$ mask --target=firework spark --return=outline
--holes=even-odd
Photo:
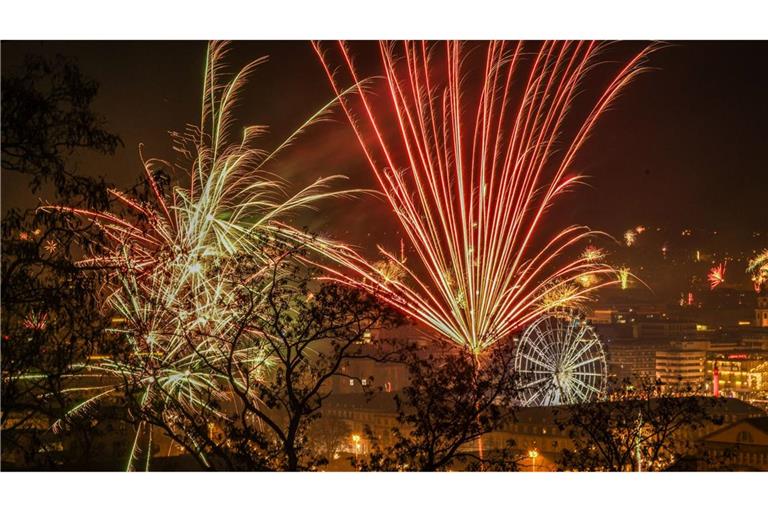
[[[587,246],[581,256],[586,260],[592,262],[598,261],[602,261],[605,257],[605,253],[603,249],[596,247],[592,245]]]
[[[48,313],[40,313],[33,311],[26,316],[23,322],[23,326],[27,329],[36,331],[40,331],[45,330],[48,324]]]
[[[350,248],[336,253],[335,260],[344,270],[327,266],[334,279],[369,290],[452,341],[476,354],[547,311],[545,296],[556,283],[571,283],[584,274],[614,274],[612,267],[567,254],[591,233],[586,227],[567,227],[545,241],[543,235],[545,213],[563,193],[579,182],[580,176],[572,173],[573,161],[595,123],[619,92],[642,69],[638,66],[650,50],[643,50],[619,70],[564,146],[559,137],[579,85],[603,46],[593,42],[544,42],[533,52],[522,43],[489,42],[479,51],[468,51],[465,43],[449,41],[436,44],[423,42],[379,43],[386,93],[387,106],[366,87],[358,87],[356,96],[341,101],[372,169],[417,258],[407,264],[393,263],[401,268],[406,278],[387,281],[379,269]],[[361,81],[347,43],[329,47],[314,44],[336,94],[342,92],[343,72],[354,85]],[[477,75],[470,75],[470,62],[483,66]],[[395,256],[380,248],[385,258],[396,262]],[[336,55],[342,64],[338,69],[330,63]],[[609,279],[600,286],[617,282]]]
[[[593,274],[585,274],[578,277],[576,281],[584,288],[592,288],[599,282],[599,278]]]
[[[717,287],[725,282],[726,266],[725,261],[711,268],[708,274],[708,280],[710,284],[710,289],[713,290]]]
[[[569,283],[560,283],[553,285],[550,289],[546,291],[541,298],[541,306],[547,310],[560,309],[560,308],[569,309],[580,309],[589,298],[577,284],[568,282]]]
[[[624,241],[627,247],[631,247],[632,246],[636,243],[637,233],[635,230],[629,230],[624,233]]]
[[[763,288],[768,284],[768,249],[765,249],[753,258],[749,260],[746,271],[750,276],[754,286],[756,293],[760,293]]]
[[[263,247],[293,247],[299,244],[308,245],[318,252],[333,245],[332,241],[313,238],[285,223],[285,217],[326,197],[341,196],[355,191],[333,192],[328,187],[337,176],[320,179],[290,197],[285,192],[285,184],[265,169],[267,164],[305,128],[322,117],[331,105],[324,106],[272,153],[252,148],[254,139],[265,130],[261,127],[248,127],[237,137],[233,135],[231,112],[245,79],[264,59],[254,61],[226,80],[222,60],[228,48],[222,43],[211,43],[208,48],[200,125],[174,136],[174,147],[187,164],[188,184],[164,192],[155,173],[160,167],[174,168],[163,161],[143,158],[145,177],[151,192],[150,204],[113,189],[109,191],[123,210],[124,214],[48,205],[45,209],[69,212],[95,222],[108,242],[80,264],[101,268],[111,276],[107,306],[121,317],[113,329],[130,342],[131,356],[118,361],[103,357],[93,368],[142,388],[141,407],[161,407],[171,402],[193,415],[212,402],[227,402],[227,387],[239,384],[212,369],[234,363],[244,380],[257,380],[270,365],[260,333],[242,332],[241,318],[254,306],[241,296],[260,297],[259,278],[273,268],[276,255],[266,252]],[[151,427],[141,424],[137,430],[128,466],[134,469],[140,449],[139,436],[151,443]],[[100,392],[71,411],[68,416],[84,413],[97,401],[121,389],[120,385]],[[236,350],[226,345],[227,340],[238,339]]]
[[[626,267],[621,267],[623,268],[618,269],[618,274],[620,286],[621,289],[624,290],[628,289],[629,283],[629,279],[631,274],[630,269]]]

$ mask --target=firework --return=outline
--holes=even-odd
[[[749,274],[753,283],[756,293],[760,293],[763,288],[768,282],[768,249],[764,249],[763,251],[748,261],[746,272]]]
[[[621,267],[623,268],[618,269],[618,276],[621,290],[625,290],[628,289],[629,283],[629,279],[631,274],[630,269],[626,267]]]
[[[94,222],[108,241],[81,264],[105,270],[111,277],[106,305],[121,318],[112,329],[130,343],[132,353],[119,360],[104,358],[91,367],[141,389],[139,404],[158,414],[173,414],[170,404],[193,416],[214,401],[225,402],[229,399],[228,386],[239,386],[236,376],[219,374],[214,368],[234,365],[242,379],[253,383],[269,368],[269,353],[264,349],[263,334],[243,329],[243,319],[263,294],[259,284],[283,253],[301,243],[319,251],[334,244],[328,240],[312,238],[285,223],[286,216],[325,197],[344,195],[353,191],[331,192],[328,185],[338,177],[320,179],[292,196],[285,194],[285,184],[264,167],[306,127],[321,117],[331,105],[324,106],[272,153],[252,148],[254,139],[265,130],[259,127],[248,127],[237,137],[233,136],[231,111],[245,79],[264,59],[256,60],[235,74],[231,80],[222,79],[226,44],[212,43],[208,47],[200,125],[174,136],[174,147],[187,166],[188,184],[164,191],[156,175],[159,167],[174,168],[170,164],[141,156],[152,202],[147,203],[116,190],[109,190],[124,213],[53,206],[43,207],[76,214]],[[68,413],[68,417],[86,412],[95,402],[125,387],[124,383],[100,391]],[[141,423],[137,430],[128,466],[134,468],[141,449],[140,436],[151,444],[151,427]],[[223,416],[219,410],[207,410],[213,415]],[[151,451],[146,449],[148,466]],[[227,345],[237,339],[237,347]]]
[[[605,252],[601,249],[592,245],[587,246],[581,256],[586,260],[591,262],[600,261],[605,258]]]
[[[51,239],[52,240],[47,240],[44,245],[44,249],[50,254],[53,254],[58,248],[58,244],[55,240]]]
[[[548,311],[555,309],[580,309],[589,298],[584,292],[576,283],[567,282],[565,283],[559,283],[552,285],[550,289],[545,292],[541,298],[541,306]]]
[[[599,282],[599,278],[593,274],[585,274],[579,277],[575,280],[584,288],[591,288],[595,286]]]
[[[45,330],[48,324],[48,314],[31,311],[25,318],[23,322],[24,327],[29,330],[40,331]]]
[[[710,289],[713,290],[720,285],[725,282],[726,265],[723,261],[723,263],[716,265],[710,269],[707,277],[710,284]]]
[[[634,230],[629,230],[624,233],[624,241],[627,247],[630,247],[634,245],[636,241],[637,236],[637,232]]]
[[[571,172],[574,158],[597,120],[620,91],[640,70],[639,64],[649,52],[644,50],[620,69],[566,142],[558,138],[579,85],[603,46],[592,42],[546,42],[529,49],[523,43],[491,42],[467,52],[465,43],[449,41],[441,43],[411,42],[378,44],[387,92],[385,103],[367,87],[357,86],[357,94],[341,101],[380,187],[407,236],[414,257],[406,265],[380,247],[383,256],[399,268],[405,278],[388,281],[377,265],[372,265],[351,248],[335,252],[335,264],[327,267],[333,279],[367,289],[457,344],[476,354],[547,311],[549,301],[542,300],[557,283],[571,283],[584,274],[614,274],[613,269],[582,257],[567,256],[591,233],[586,227],[568,227],[545,239],[543,229],[547,210],[581,178]],[[341,93],[345,75],[353,84],[361,84],[360,76],[346,42],[327,48],[314,44],[336,94]],[[470,62],[478,65],[480,71],[470,71]],[[330,64],[335,55],[341,67]],[[616,282],[608,279],[601,286]]]

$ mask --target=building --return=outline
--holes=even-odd
[[[697,444],[696,470],[726,469],[737,471],[768,471],[768,416],[753,418],[747,418],[725,426],[703,437]]]
[[[667,390],[684,389],[700,389],[705,385],[705,375],[706,347],[696,348],[678,347],[657,351],[655,355],[656,373],[656,379],[660,381]]]
[[[557,463],[561,450],[574,448],[574,443],[569,432],[559,426],[567,417],[569,406],[523,407],[516,411],[512,420],[498,430],[482,436],[482,447],[486,453],[508,447],[510,441],[514,441],[515,455],[520,471],[554,471],[558,469]],[[371,442],[365,433],[370,431],[377,439],[381,446],[386,447],[395,441],[392,434],[392,428],[398,426],[396,405],[392,393],[383,393],[370,397],[360,394],[331,396],[324,405],[323,418],[344,421],[346,437],[338,440],[338,451],[348,456],[339,457],[329,466],[329,470],[347,470],[351,468],[349,455],[364,455],[370,450]],[[723,424],[729,424],[745,419],[762,416],[763,412],[755,407],[736,399],[717,400],[702,398],[702,400],[711,400],[711,405],[723,418],[722,424],[711,423],[699,429],[683,429],[676,434],[692,442],[717,430]],[[462,451],[477,452],[479,444],[476,440],[464,446]]]
[[[408,384],[409,378],[407,367],[402,364],[390,362],[378,362],[372,359],[360,358],[353,358],[345,361],[340,371],[341,375],[337,375],[332,378],[332,391],[339,394],[354,393],[363,393],[366,389],[380,389],[386,392],[398,391]]]
[[[634,340],[623,340],[609,343],[605,347],[609,376],[619,381],[629,380],[633,382],[655,379],[656,373],[656,352],[670,347],[668,342],[658,342]]]
[[[693,340],[702,339],[704,334],[695,322],[679,321],[674,321],[663,319],[655,320],[643,320],[635,322],[633,326],[633,337],[637,339],[654,340]]]
[[[719,396],[739,398],[764,408],[768,408],[768,351],[757,349],[744,349],[742,350],[720,351],[708,352],[705,365],[707,389],[713,389],[714,385],[715,368],[717,367]]]
[[[757,297],[757,306],[755,309],[754,326],[768,328],[768,292],[764,292]]]

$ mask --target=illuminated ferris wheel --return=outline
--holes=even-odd
[[[605,354],[601,343],[594,329],[580,316],[568,311],[549,313],[541,317],[527,328],[517,344],[515,356],[515,368],[521,379],[522,390],[521,397],[522,404],[526,406],[544,406],[580,403],[598,399],[604,395],[607,381],[607,366]]]

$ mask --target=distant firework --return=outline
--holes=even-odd
[[[637,236],[636,231],[632,230],[629,230],[624,233],[624,241],[627,247],[630,247],[634,245],[636,241]]]
[[[604,260],[605,256],[605,252],[601,249],[592,245],[588,245],[582,254],[582,257],[588,261],[592,262]]]
[[[711,268],[708,274],[708,280],[710,284],[711,291],[720,285],[725,282],[726,265],[724,262]]]
[[[541,306],[547,310],[560,309],[579,309],[589,298],[583,294],[583,290],[577,284],[568,282],[553,285],[550,289],[545,292],[541,299]]]
[[[628,289],[630,273],[630,269],[626,267],[621,267],[618,271],[620,287],[623,291],[624,290]]]
[[[768,249],[765,249],[753,258],[748,261],[746,272],[749,274],[754,286],[756,293],[760,293],[762,289],[768,286]]]
[[[378,43],[387,93],[384,101],[364,85],[347,43],[314,45],[336,94],[341,94],[343,81],[358,85],[357,95],[341,102],[390,207],[399,220],[416,257],[401,265],[404,277],[392,280],[350,248],[335,255],[335,262],[344,268],[327,266],[334,279],[369,290],[452,341],[476,354],[548,311],[551,301],[545,299],[554,287],[566,286],[586,274],[610,274],[599,286],[618,282],[611,266],[567,254],[592,233],[586,227],[567,227],[552,237],[542,240],[550,229],[542,220],[560,196],[581,180],[572,171],[573,161],[594,125],[621,89],[641,71],[640,65],[651,49],[643,50],[621,67],[578,124],[565,122],[579,87],[605,46],[594,42],[543,42],[530,47],[521,42],[464,43],[452,41],[434,43],[412,42]],[[574,129],[572,138],[562,138],[565,123]],[[386,259],[397,258],[380,248]],[[595,288],[580,290],[584,295]]]
[[[48,313],[39,313],[32,310],[25,318],[23,322],[23,326],[27,329],[31,330],[40,331],[45,330],[48,324]]]

